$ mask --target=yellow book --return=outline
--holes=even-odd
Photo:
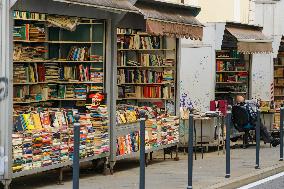
[[[25,124],[27,128],[27,130],[34,130],[35,128],[32,120],[31,119],[31,115],[29,114],[23,114],[23,119],[24,117]]]
[[[36,130],[42,130],[43,129],[40,118],[39,114],[35,113],[37,114],[32,114],[32,118],[34,123],[34,126]]]

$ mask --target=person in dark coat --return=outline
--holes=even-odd
[[[256,126],[257,120],[257,113],[250,104],[246,103],[244,97],[240,95],[239,95],[237,96],[236,97],[236,105],[244,107],[247,111],[249,115],[249,118],[250,124]],[[269,143],[274,147],[275,147],[280,144],[280,141],[271,136],[271,135],[267,129],[263,124],[261,121],[260,126],[260,134],[262,138],[265,143]]]

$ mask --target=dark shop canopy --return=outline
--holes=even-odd
[[[222,47],[225,48],[237,48],[238,52],[246,54],[261,53],[270,53],[273,51],[272,46],[272,40],[268,39],[262,32],[263,28],[258,26],[244,24],[236,23],[228,23],[230,22],[226,23],[225,32],[223,40],[223,44]]]
[[[179,38],[189,38],[198,40],[201,40],[203,35],[203,25],[195,18],[199,13],[201,9],[197,7],[188,6],[183,4],[170,3],[162,1],[154,0],[139,0],[133,5],[139,9],[140,14],[128,13],[119,24],[118,27],[126,28],[139,29],[143,30],[152,35],[169,36]]]
[[[138,13],[138,9],[133,6],[128,0],[52,0],[54,1],[66,3],[73,4],[88,6],[98,8],[107,10],[112,11],[117,11],[130,12],[134,12]]]

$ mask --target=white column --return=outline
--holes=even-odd
[[[12,16],[9,1],[7,0],[0,0],[0,13],[1,17],[0,19],[1,23],[0,28],[0,157],[1,169],[4,168],[4,174],[2,178],[9,183],[11,176],[11,159],[12,149],[11,140],[13,124],[12,117],[13,112],[12,110],[13,106],[12,97],[13,99],[12,82]]]
[[[234,0],[234,21],[237,22],[241,22],[241,0]]]

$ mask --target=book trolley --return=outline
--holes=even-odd
[[[268,53],[272,52],[272,42],[265,37],[262,32],[262,28],[257,26],[226,22],[225,25],[225,29],[222,42],[221,50],[216,50],[216,74],[215,97],[218,100],[227,100],[228,104],[232,105],[234,101],[235,95],[242,95],[247,99],[251,98],[250,90],[251,86],[251,82],[250,78],[252,73],[251,72],[251,67],[253,54],[260,53]]]

